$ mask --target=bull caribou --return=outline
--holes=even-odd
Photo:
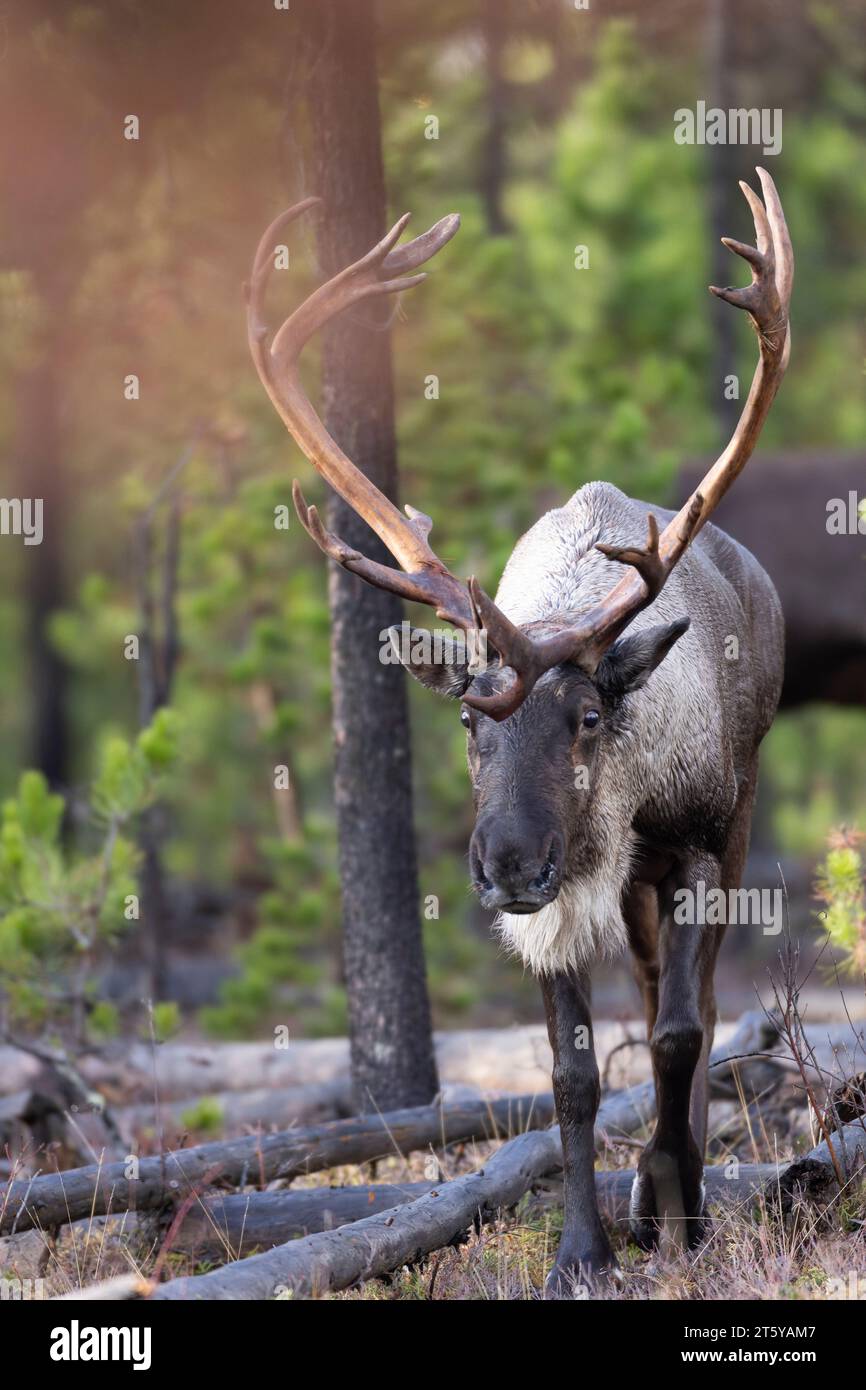
[[[406,216],[368,254],[319,288],[271,336],[262,309],[275,246],[286,225],[319,201],[309,198],[275,219],[258,244],[247,295],[249,344],[261,381],[286,427],[326,482],[359,513],[389,549],[400,569],[372,561],[327,530],[295,481],[293,495],[301,523],[327,557],[374,585],[430,606],[459,633],[484,633],[488,660],[468,662],[456,641],[451,660],[407,665],[414,678],[459,703],[477,815],[469,853],[472,885],[484,907],[496,913],[498,934],[539,976],[554,1061],[553,1081],[564,1156],[564,1229],[548,1288],[553,1297],[615,1265],[595,1199],[593,1134],[600,1089],[591,1030],[590,969],[596,958],[630,947],[644,1003],[657,1099],[657,1126],[639,1161],[631,1199],[631,1229],[642,1247],[663,1239],[693,1247],[704,1229],[703,1164],[707,1122],[707,1063],[716,1017],[713,974],[724,926],[673,915],[675,893],[738,889],[748,845],[759,748],[777,709],[783,673],[783,622],[774,586],[749,552],[709,523],[714,510],[750,457],[789,360],[793,253],[782,207],[771,176],[758,168],[764,199],[741,183],[754,219],[757,246],[722,239],[752,270],[747,288],[711,288],[713,294],[748,313],[758,335],[758,360],[747,402],[727,447],[677,514],[632,499],[604,481],[582,486],[562,508],[549,511],[517,542],[493,600],[473,578],[461,583],[429,546],[430,518],[408,505],[404,516],[347,457],[326,430],[300,384],[299,358],[304,345],[323,324],[363,299],[408,290],[426,277],[415,272],[454,235],[460,220],[452,214],[411,242],[398,246]]]

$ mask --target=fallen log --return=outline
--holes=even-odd
[[[0,1234],[40,1225],[56,1226],[91,1211],[104,1212],[117,1205],[143,1209],[160,1205],[197,1184],[210,1181],[210,1169],[223,1181],[245,1183],[252,1177],[265,1182],[275,1175],[286,1176],[339,1162],[358,1162],[377,1155],[362,1147],[353,1154],[348,1148],[316,1151],[316,1142],[323,1137],[305,1130],[203,1146],[152,1160],[140,1160],[138,1178],[127,1177],[126,1163],[72,1170],[66,1173],[11,1182],[0,1194]],[[611,1133],[626,1134],[652,1117],[654,1102],[650,1085],[606,1098],[599,1120],[600,1139]],[[761,1015],[746,1016],[713,1057],[724,1064],[724,1054],[753,1051],[753,1042],[746,1035]],[[294,1168],[286,1146],[297,1156],[298,1146],[308,1145],[304,1169]],[[542,1115],[553,1112],[549,1095],[538,1101],[535,1123],[547,1123]],[[454,1142],[456,1138],[481,1137],[476,1131],[469,1135],[450,1132],[443,1142]],[[442,1141],[442,1135],[425,1132],[422,1144]],[[722,1084],[724,1068],[711,1072],[714,1086]],[[350,1121],[352,1132],[366,1132],[363,1121]],[[408,1150],[413,1143],[403,1134],[401,1141]],[[149,1164],[143,1179],[140,1165]],[[532,1102],[525,1096],[522,1102],[525,1108]],[[490,1112],[486,1103],[480,1105],[486,1115]],[[827,1027],[817,1025],[823,1037]],[[750,1067],[760,1059],[747,1059]]]
[[[503,1145],[479,1172],[440,1185],[411,1203],[337,1229],[289,1241],[267,1252],[236,1261],[202,1276],[188,1276],[157,1287],[150,1297],[157,1300],[266,1300],[282,1294],[312,1299],[372,1278],[383,1277],[435,1250],[463,1239],[470,1228],[517,1204],[527,1191],[562,1166],[558,1128],[547,1132],[523,1135]],[[727,1164],[705,1169],[708,1205],[737,1204],[757,1198],[780,1180],[779,1164]],[[598,1171],[595,1183],[601,1209],[613,1224],[627,1223],[634,1170]]]
[[[168,1246],[171,1253],[224,1264],[314,1233],[332,1230],[408,1203],[433,1190],[436,1184],[429,1182],[410,1182],[403,1184],[377,1184],[207,1195],[190,1205]],[[66,1228],[66,1235],[76,1253],[75,1264],[84,1260],[85,1250],[98,1250],[104,1242],[118,1243],[118,1248],[137,1241],[149,1218],[127,1214],[81,1220]],[[0,1259],[29,1275],[44,1268],[45,1234],[29,1230],[0,1242]],[[734,1200],[746,1190],[754,1192],[779,1173],[775,1165],[744,1165],[740,1172],[741,1183],[722,1182],[723,1170],[708,1170],[708,1190],[722,1200]],[[632,1169],[621,1172],[598,1172],[596,1179],[600,1202],[612,1222],[627,1220]],[[551,1187],[547,1179],[540,1180],[544,1189]]]
[[[251,1247],[247,1228],[255,1223],[269,1246],[282,1241],[269,1255],[251,1255],[204,1276],[181,1278],[160,1286],[132,1288],[124,1285],[116,1296],[110,1280],[64,1298],[104,1299],[142,1297],[160,1300],[192,1299],[247,1300],[271,1298],[282,1292],[295,1297],[313,1297],[370,1278],[381,1277],[429,1252],[462,1239],[473,1224],[497,1217],[504,1206],[516,1204],[528,1189],[545,1182],[549,1162],[560,1163],[559,1147],[550,1143],[553,1130],[509,1141],[482,1171],[437,1187],[431,1184],[408,1184],[400,1191],[407,1200],[387,1206],[377,1187],[357,1189],[360,1194],[376,1193],[377,1216],[353,1221],[324,1235],[342,1238],[337,1245],[315,1247],[297,1236],[297,1209],[292,1200],[304,1196],[308,1221],[321,1221],[335,1190],[312,1189],[303,1193],[258,1193],[222,1198],[220,1240],[196,1217],[193,1240],[185,1240],[188,1217],[173,1250],[204,1258],[224,1258],[228,1248]],[[726,1176],[726,1168],[707,1168],[707,1189],[712,1203],[741,1201],[756,1195],[779,1173],[775,1164],[742,1165],[736,1180]],[[596,1186],[601,1208],[612,1222],[626,1223],[634,1170],[597,1172]],[[285,1264],[287,1251],[295,1262],[311,1255],[316,1269],[312,1279]],[[484,1192],[478,1180],[486,1176],[507,1199],[484,1206]],[[422,1188],[421,1198],[438,1194],[436,1209],[422,1210],[418,1199],[409,1196],[413,1188]],[[410,1231],[397,1223],[410,1206],[417,1208]],[[507,1169],[495,1160],[509,1149]],[[537,1141],[518,1153],[515,1148],[524,1140]],[[390,1254],[383,1251],[383,1238],[389,1241]],[[356,1189],[340,1189],[347,1196]],[[208,1205],[221,1199],[207,1199]]]
[[[765,1194],[769,1203],[786,1214],[790,1211],[798,1197],[805,1197],[813,1201],[832,1202],[843,1189],[848,1193],[866,1174],[866,1122],[861,1118],[834,1132],[804,1156],[788,1164],[773,1181],[768,1184]]]
[[[561,1167],[561,1151],[558,1127],[544,1132],[522,1135],[504,1144],[479,1171],[436,1186],[416,1200],[387,1213],[376,1214],[335,1230],[307,1236],[200,1276],[188,1276],[160,1286],[150,1297],[157,1300],[206,1299],[210,1300],[267,1299],[283,1294],[294,1297],[318,1297],[368,1279],[384,1276],[434,1250],[461,1240],[469,1228],[516,1204],[535,1183]],[[825,1199],[836,1183],[834,1165],[825,1142],[794,1163],[781,1165],[728,1163],[705,1169],[708,1206],[762,1198],[772,1203],[780,1193]],[[614,1223],[627,1222],[633,1170],[596,1173],[596,1187],[602,1208]],[[844,1175],[848,1183],[866,1171],[866,1132],[859,1122],[841,1131],[836,1157],[845,1152]]]
[[[866,1067],[866,1026],[861,1024],[827,1025],[809,1023],[802,1028],[803,1054],[802,1059],[809,1073],[818,1076],[822,1084],[832,1089]],[[796,1062],[791,1056],[787,1043],[781,1040],[776,1048],[786,1065],[796,1069]]]
[[[343,1038],[290,1041],[285,1047],[277,1047],[273,1041],[199,1044],[118,1042],[76,1059],[77,1068],[90,1085],[137,1103],[152,1103],[156,1081],[160,1100],[188,1100],[195,1096],[256,1089],[320,1085],[349,1079],[348,1040]],[[435,1040],[438,1071],[442,1083],[472,1085],[482,1092],[499,1091],[525,1094],[549,1089],[552,1060],[545,1026],[540,1024],[501,1029],[480,1029],[436,1033]],[[0,1046],[0,1093],[27,1088],[38,1068],[34,1058],[14,1047]],[[600,1020],[592,1028],[600,1066],[618,1045],[643,1037],[643,1022],[626,1023]],[[646,1048],[634,1049],[621,1059],[622,1085],[650,1074]],[[718,1031],[720,1041],[735,1029],[735,1024],[721,1024]]]
[[[90,1085],[144,1104],[153,1100],[155,1075],[162,1100],[186,1100],[198,1096],[251,1089],[304,1087],[349,1080],[348,1042],[346,1038],[293,1041],[281,1049],[272,1042],[181,1044],[118,1043],[75,1060],[78,1071]],[[481,1092],[529,1092],[549,1089],[552,1061],[546,1030],[541,1024],[504,1029],[482,1029],[435,1034],[438,1072],[443,1083],[473,1085]],[[805,1028],[806,1041],[814,1047],[819,1065],[846,1076],[866,1063],[866,1023],[808,1023]],[[29,1088],[40,1066],[35,1058],[13,1046],[0,1046],[0,1094]],[[594,1024],[595,1048],[601,1067],[616,1047],[643,1038],[643,1022],[600,1021]],[[618,1059],[621,1086],[649,1077],[649,1059],[646,1047],[633,1049]],[[720,1022],[716,1031],[717,1045],[727,1042],[741,1024]]]
[[[349,1081],[349,1054],[347,1038],[290,1041],[285,1047],[277,1047],[273,1041],[195,1044],[167,1043],[154,1046],[140,1042],[114,1044],[77,1060],[78,1068],[90,1085],[144,1104],[153,1100],[155,1085],[162,1100],[188,1100],[194,1096],[263,1088],[309,1086]],[[551,1057],[545,1026],[535,1025],[504,1029],[485,1029],[440,1033],[434,1036],[440,1081],[474,1085],[481,1091],[497,1090],[524,1093],[549,1089]],[[27,1088],[38,1069],[30,1055],[12,1046],[0,1048],[0,1093]],[[600,1057],[628,1037],[628,1025],[602,1021],[594,1027]]]
[[[238,1186],[292,1178],[305,1173],[461,1141],[489,1139],[529,1129],[544,1128],[553,1118],[553,1097],[529,1095],[492,1101],[415,1108],[282,1132],[206,1144],[153,1157],[103,1165],[95,1165],[9,1182],[0,1189],[0,1236],[36,1226],[48,1229],[85,1217],[122,1209],[141,1210],[158,1208],[204,1186],[222,1182]]]
[[[434,1189],[433,1183],[408,1183],[403,1186],[382,1185],[336,1188],[295,1190],[286,1192],[234,1194],[206,1198],[199,1206],[190,1209],[171,1248],[173,1252],[216,1261],[237,1260],[302,1237],[360,1221],[379,1212],[403,1206]],[[704,1170],[709,1204],[735,1204],[757,1194],[779,1179],[780,1165],[769,1163],[714,1166]],[[628,1221],[630,1195],[635,1171],[628,1169],[596,1172],[596,1189],[601,1209],[611,1223],[623,1225]],[[536,1181],[546,1185],[547,1174]],[[494,1217],[496,1208],[486,1214]]]
[[[269,1088],[244,1093],[227,1091],[212,1097],[169,1102],[159,1107],[145,1105],[124,1107],[114,1111],[115,1120],[126,1138],[132,1139],[147,1131],[173,1137],[196,1130],[198,1116],[212,1123],[224,1139],[258,1126],[264,1131],[351,1117],[351,1090],[348,1080],[285,1089]],[[783,1073],[778,1064],[757,1056],[732,1064],[729,1057],[766,1050],[773,1038],[773,1030],[765,1015],[756,1012],[744,1015],[730,1039],[715,1049],[710,1060],[710,1099],[730,1099],[738,1096],[732,1070],[737,1066],[746,1095],[770,1092],[782,1081]],[[626,1090],[611,1092],[601,1103],[596,1130],[600,1146],[606,1138],[632,1135],[655,1118],[654,1082],[646,1081]],[[462,1086],[456,1100],[485,1099],[472,1094],[473,1088]],[[454,1087],[446,1086],[446,1104]]]
[[[148,1132],[165,1137],[182,1135],[203,1127],[213,1127],[225,1138],[257,1126],[265,1130],[284,1130],[293,1125],[319,1123],[352,1116],[351,1087],[347,1079],[306,1086],[255,1089],[244,1092],[226,1091],[209,1096],[197,1096],[162,1103],[158,1106],[150,1103],[115,1108],[114,1118],[125,1139],[130,1140]]]
[[[182,1253],[197,1258],[218,1260],[237,1259],[309,1234],[335,1229],[374,1214],[404,1205],[431,1191],[436,1184],[429,1182],[410,1182],[405,1184],[376,1184],[209,1196],[189,1209],[171,1247],[172,1253]]]
[[[288,1240],[301,1249],[297,1237],[353,1224],[356,1232],[366,1233],[368,1216],[407,1206],[422,1196],[467,1182],[456,1178],[451,1184],[413,1183],[334,1188],[318,1187],[272,1193],[216,1194],[191,1206],[170,1250],[193,1257],[225,1260],[261,1248],[282,1247]],[[791,1163],[727,1163],[704,1169],[709,1209],[765,1200],[768,1208],[789,1212],[796,1200],[831,1201],[839,1188],[825,1143]],[[596,1189],[602,1210],[613,1225],[626,1224],[634,1169],[596,1173]],[[866,1130],[858,1125],[848,1126],[840,1143],[847,1157],[848,1182],[863,1172],[866,1150]],[[135,1289],[114,1294],[109,1282],[66,1297],[136,1297]],[[553,1169],[534,1178],[526,1187],[550,1197],[557,1182]],[[505,1204],[470,1213],[463,1230],[478,1220],[495,1217]],[[179,1291],[170,1284],[159,1291],[157,1297],[179,1297]],[[93,1223],[80,1222],[81,1232],[93,1241]],[[212,1295],[193,1278],[193,1295]],[[231,1298],[262,1297],[237,1291],[227,1294]],[[257,1270],[254,1258],[240,1260],[240,1265]],[[135,1222],[125,1223],[125,1236],[135,1232]],[[122,1223],[119,1216],[106,1219],[106,1223]]]
[[[866,1166],[866,1119],[861,1117],[846,1124],[817,1145],[808,1155],[809,1159],[826,1164],[840,1163],[845,1179],[849,1182],[861,1174]],[[833,1154],[829,1150],[832,1143]]]

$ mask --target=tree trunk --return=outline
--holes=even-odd
[[[335,786],[343,902],[344,965],[349,1007],[352,1077],[359,1111],[429,1103],[438,1090],[422,941],[412,803],[410,745],[404,672],[397,666],[380,663],[381,632],[403,618],[400,602],[336,566],[330,576]],[[318,0],[305,11],[307,34],[313,49],[305,66],[311,117],[313,191],[324,198],[317,244],[322,273],[329,276],[367,252],[385,232],[385,193],[381,149],[372,0]],[[385,325],[394,305],[362,308],[330,325],[323,335],[323,417],[330,432],[353,461],[392,499],[397,490],[390,341]],[[391,562],[381,543],[345,503],[331,496],[326,524],[353,546],[383,563]]]
[[[480,185],[485,211],[488,232],[492,235],[503,235],[508,229],[502,205],[503,186],[505,181],[507,96],[502,67],[502,56],[508,21],[508,0],[481,0],[481,17],[485,51],[486,85],[485,93],[486,111],[486,127],[480,172]]]
[[[139,725],[147,729],[158,712],[170,703],[179,648],[176,596],[181,534],[180,505],[176,491],[170,494],[165,511],[164,555],[157,544],[159,508],[159,495],[140,519],[137,530],[137,572],[142,650],[137,664],[139,683]],[[142,852],[141,895],[144,912],[144,941],[149,960],[150,988],[154,1002],[165,999],[168,991],[168,950],[172,935],[172,911],[163,864],[163,846],[168,834],[166,806],[158,802],[148,807],[140,818],[139,841]],[[188,444],[163,487],[176,485],[176,477],[186,467],[195,446]]]
[[[65,345],[49,333],[40,346],[38,362],[20,380],[16,459],[19,497],[43,499],[44,534],[41,544],[24,549],[23,579],[30,652],[31,725],[29,762],[42,771],[52,787],[64,787],[68,777],[67,680],[68,668],[50,641],[49,628],[53,616],[66,602],[63,557],[69,502],[61,437],[61,367]],[[41,308],[50,318],[63,323],[68,303],[65,291],[36,269],[33,279],[41,298]]]

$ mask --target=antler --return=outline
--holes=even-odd
[[[366,297],[400,292],[424,281],[426,274],[405,275],[430,259],[457,231],[460,219],[456,213],[444,218],[423,234],[399,248],[395,246],[410,216],[406,213],[369,253],[322,285],[288,317],[270,341],[262,310],[278,235],[299,216],[321,201],[310,197],[278,216],[265,231],[255,254],[250,282],[246,288],[249,348],[260,377],[278,414],[307,457],[330,485],[370,525],[402,567],[402,572],[363,556],[325,528],[314,506],[307,506],[297,480],[293,484],[293,498],[302,525],[327,556],[371,583],[406,598],[433,606],[440,617],[463,629],[472,627],[474,618],[466,587],[442,563],[426,541],[433,521],[413,507],[405,506],[406,517],[345,455],[322,423],[301,386],[298,367],[301,350],[314,332],[336,315]]]
[[[474,605],[503,664],[511,666],[516,675],[509,688],[490,696],[464,696],[465,701],[497,720],[505,719],[523,702],[541,675],[562,661],[572,661],[593,674],[605,652],[634,618],[656,598],[673,568],[749,460],[787,365],[790,352],[789,306],[794,272],[793,250],[781,203],[771,176],[758,167],[765,203],[743,182],[739,183],[754,216],[757,248],[723,237],[724,244],[751,264],[752,283],[744,289],[710,287],[713,294],[748,312],[759,336],[759,358],[747,401],[729,444],[683,507],[659,535],[656,518],[649,514],[647,544],[641,548],[615,547],[599,543],[597,547],[608,559],[631,567],[604,599],[571,625],[549,636],[536,638],[517,628],[469,581]]]
[[[456,232],[460,218],[453,214],[399,249],[395,245],[409,217],[404,215],[369,254],[320,287],[287,319],[269,344],[261,307],[272,267],[277,233],[320,200],[311,197],[280,215],[265,232],[257,249],[247,293],[249,343],[254,362],[272,403],[303,451],[329,484],[367,521],[401,565],[402,572],[366,558],[324,527],[315,507],[307,507],[297,481],[293,485],[294,503],[305,529],[328,556],[376,586],[434,607],[440,617],[463,629],[484,628],[501,664],[515,672],[509,688],[489,696],[465,694],[464,701],[499,721],[510,716],[527,697],[544,672],[567,660],[594,674],[605,652],[639,613],[655,600],[680,558],[749,459],[788,362],[790,346],[788,315],[794,268],[792,245],[777,191],[768,172],[758,169],[766,204],[744,182],[740,185],[754,215],[757,248],[723,237],[724,244],[751,264],[752,282],[746,289],[709,287],[714,294],[749,313],[759,336],[759,358],[749,395],[731,441],[687,502],[660,535],[654,515],[647,517],[647,541],[643,547],[596,546],[609,559],[630,568],[601,602],[554,633],[537,635],[514,625],[472,578],[467,590],[427,545],[431,519],[407,505],[405,517],[346,456],[325,429],[299,383],[298,362],[303,345],[319,327],[346,308],[368,296],[398,292],[420,283],[426,275],[404,275],[430,259]]]

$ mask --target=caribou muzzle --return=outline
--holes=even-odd
[[[518,914],[537,912],[555,899],[561,887],[564,846],[563,838],[556,830],[540,834],[531,828],[517,826],[501,819],[491,819],[477,824],[470,846],[470,866],[473,886],[484,908]]]

